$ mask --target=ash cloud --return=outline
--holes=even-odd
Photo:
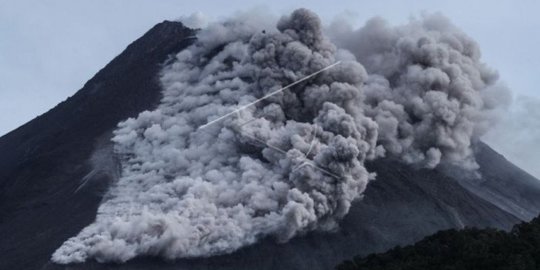
[[[482,64],[477,44],[438,14],[397,27],[391,27],[381,19],[374,19],[358,30],[344,28],[328,38],[323,33],[319,18],[310,11],[301,8],[273,23],[254,16],[245,16],[210,25],[199,32],[197,42],[177,55],[175,61],[162,70],[163,99],[156,110],[142,112],[138,117],[119,123],[113,140],[122,165],[122,175],[113,185],[99,208],[95,222],[67,241],[53,254],[52,261],[59,263],[72,263],[95,259],[101,262],[124,262],[140,255],[160,256],[169,259],[210,256],[232,252],[266,237],[272,237],[281,242],[310,231],[332,231],[337,229],[339,220],[346,215],[353,201],[360,198],[370,180],[375,177],[364,168],[364,162],[386,155],[395,156],[412,165],[432,168],[444,161],[471,171],[477,167],[470,146],[494,122],[502,100],[498,95],[507,91],[496,84],[497,74]],[[339,65],[209,126],[200,128],[204,124],[332,64],[341,61]]]
[[[203,28],[207,26],[210,20],[208,16],[201,12],[195,12],[188,16],[183,16],[179,18],[178,17],[178,21],[182,22],[185,26],[194,29],[198,29]]]
[[[364,91],[367,97],[364,106],[367,115],[379,124],[379,142],[389,154],[401,157],[406,162],[432,168],[436,166],[442,161],[470,170],[478,169],[470,144],[482,135],[493,125],[509,99],[508,89],[497,83],[498,74],[480,61],[480,51],[476,42],[455,27],[444,17],[439,14],[434,14],[398,27],[392,27],[381,18],[370,19],[363,28],[356,30],[344,28],[335,35],[336,43],[354,54],[370,74]]]

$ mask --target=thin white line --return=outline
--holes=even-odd
[[[98,171],[95,169],[94,169],[84,177],[83,178],[80,185],[79,186],[73,193],[75,194],[76,193],[87,184],[87,183]]]
[[[239,125],[238,127],[242,127],[256,120],[259,120],[260,118],[253,117],[253,118]],[[278,107],[274,108],[270,110],[265,112],[266,113],[274,112],[278,110],[279,109],[281,109],[281,107]],[[239,117],[240,119],[240,114]]]
[[[241,134],[259,142],[277,151],[283,154],[287,154],[287,151],[285,151],[275,146],[269,144],[264,141],[257,138],[248,134],[245,132],[239,131]]]
[[[247,108],[263,100],[268,98],[289,88],[316,75],[333,67],[341,63],[341,61],[337,61],[337,62],[326,67],[309,75],[290,84],[282,88],[268,94],[254,101],[243,106],[238,109],[224,115],[207,123],[207,124],[202,125],[197,129],[201,129],[206,127],[231,115]]]
[[[304,161],[304,162],[297,166],[293,169],[291,170],[291,174],[292,173],[297,170],[305,166],[309,165],[309,163],[308,163]]]
[[[315,139],[313,139],[309,148],[306,154],[305,155],[307,158],[310,153],[314,145],[315,141]]]
[[[312,167],[321,171],[337,179],[341,179],[340,178],[339,176],[324,169],[317,165],[313,162],[312,161],[305,158],[304,157],[305,161],[292,170],[291,169],[291,173],[303,167],[308,166],[312,166]]]
[[[324,169],[319,166],[312,161],[308,159],[304,158],[306,161],[305,160],[306,165],[310,165],[314,167],[316,169],[320,170],[325,173],[332,176],[337,179],[338,179],[341,177]]]
[[[291,173],[300,168],[307,165],[310,165],[316,169],[320,170],[321,171],[338,179],[340,178],[339,176],[324,169],[319,166],[312,161],[308,159],[305,157],[301,158],[305,160],[305,161],[296,168],[291,171]],[[271,145],[264,141],[259,139],[254,136],[252,136],[246,132],[238,131],[239,132],[243,135],[259,142],[281,153],[286,155],[288,152],[278,147]]]

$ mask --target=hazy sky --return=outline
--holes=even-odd
[[[171,20],[197,12],[201,12],[212,19],[224,18],[236,11],[260,7],[267,9],[277,14],[282,14],[298,7],[306,7],[316,11],[327,23],[337,16],[348,16],[355,24],[360,25],[373,16],[381,16],[395,24],[405,22],[409,17],[426,12],[442,12],[458,26],[479,42],[485,62],[499,71],[502,79],[516,94],[540,106],[540,91],[536,88],[540,83],[539,69],[540,63],[540,1],[474,1],[470,0],[436,1],[419,1],[409,2],[401,0],[343,1],[253,1],[243,0],[213,1],[131,0],[91,0],[86,1],[64,0],[38,0],[34,1],[16,0],[0,0],[0,135],[4,134],[48,110],[75,93],[89,79],[132,41],[139,37],[155,24],[166,19]],[[540,160],[538,137],[524,128],[499,128],[497,133],[508,132],[501,136],[490,135],[488,139],[498,150],[523,167],[523,157],[507,144],[506,138],[516,138],[513,132],[519,132],[522,138],[513,143],[521,144],[527,151],[528,171],[536,170],[535,175],[540,176],[540,169],[535,168]],[[540,123],[540,119],[528,119],[526,127]],[[529,113],[520,110],[520,117]],[[537,131],[540,127],[533,126]]]

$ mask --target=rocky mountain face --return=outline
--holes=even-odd
[[[0,138],[0,234],[2,238],[0,245],[1,254],[0,269],[38,269],[48,261],[53,251],[67,238],[77,233],[94,219],[96,210],[107,184],[103,173],[94,173],[92,184],[80,189],[81,180],[92,171],[90,158],[97,145],[103,142],[108,142],[111,132],[119,121],[136,115],[141,111],[154,107],[160,100],[160,90],[157,75],[167,57],[192,43],[194,32],[179,23],[164,22],[157,25],[142,37],[126,48],[126,50],[88,81],[80,91],[48,112]]]
[[[476,144],[476,157],[481,169],[482,179],[471,180],[462,173],[448,168],[432,170],[416,169],[389,158],[368,164],[369,170],[377,172],[377,180],[370,183],[363,199],[355,203],[338,231],[333,233],[310,233],[280,245],[271,238],[231,254],[213,257],[166,262],[155,258],[139,258],[120,265],[91,262],[75,265],[56,265],[49,261],[51,254],[68,238],[75,235],[95,218],[97,208],[113,177],[118,171],[109,140],[117,123],[142,111],[154,108],[161,98],[158,76],[161,67],[171,56],[194,42],[194,31],[177,22],[164,22],[157,25],[130,46],[90,80],[80,91],[48,112],[0,138],[0,269],[330,269],[343,260],[352,256],[384,251],[396,245],[409,244],[442,229],[470,227],[491,227],[508,229],[521,220],[528,220],[537,215],[540,209],[540,181],[513,165],[482,142]]]

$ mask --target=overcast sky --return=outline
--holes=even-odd
[[[160,21],[178,19],[199,11],[212,20],[218,20],[237,11],[257,7],[267,9],[276,14],[282,14],[299,7],[306,7],[316,11],[327,23],[337,16],[348,16],[358,27],[373,16],[381,16],[395,24],[402,23],[412,16],[417,16],[423,12],[442,12],[480,44],[484,61],[499,71],[502,79],[513,91],[518,100],[527,101],[527,108],[535,109],[540,106],[540,91],[536,88],[540,83],[539,69],[540,65],[540,1],[476,1],[468,0],[407,2],[402,0],[342,1],[226,1],[116,0],[91,0],[86,1],[64,0],[0,0],[0,136],[43,113],[73,94],[100,69],[123,50],[127,45]],[[515,123],[514,117],[520,117],[524,125],[511,127],[498,126],[496,134],[490,134],[485,138],[489,143],[519,165],[539,176],[540,149],[540,119],[534,118],[540,114],[514,108],[505,121]]]

